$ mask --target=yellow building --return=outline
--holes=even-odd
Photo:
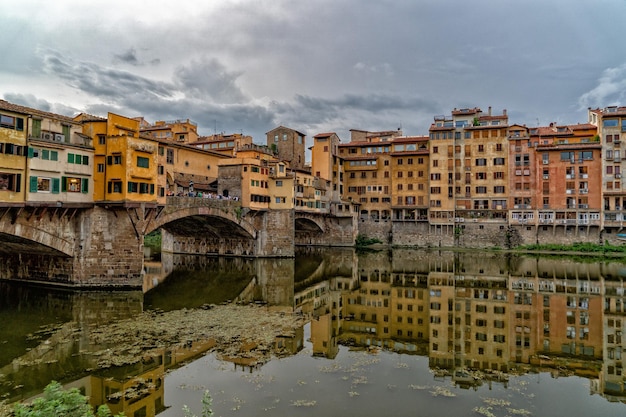
[[[197,148],[191,145],[182,144],[158,139],[157,194],[159,204],[164,204],[166,196],[187,194],[191,191],[195,193],[208,193],[217,194],[217,182],[219,161],[231,158],[221,153]]]
[[[329,198],[332,203],[340,203],[343,198],[344,190],[344,164],[339,150],[340,138],[334,133],[322,133],[314,136],[314,145],[311,147],[312,165],[314,176],[330,181]]]
[[[407,220],[412,221],[428,221],[428,207],[429,189],[428,185],[429,167],[429,136],[415,136],[407,137],[403,136],[393,138],[390,157],[391,178],[393,183],[391,187],[391,204],[394,222]],[[389,171],[387,168],[382,175]]]
[[[140,123],[140,131],[143,135],[152,137],[152,138],[184,144],[192,143],[198,141],[197,124],[189,119],[184,120],[180,119],[169,121],[157,121],[153,124],[148,123],[142,118],[136,118]]]
[[[244,148],[253,144],[251,136],[240,134],[227,134],[222,133],[209,136],[200,136],[197,141],[190,143],[191,145],[204,150],[211,150],[229,155],[236,155],[238,149]]]
[[[0,204],[24,204],[25,196],[26,160],[25,156],[27,147],[27,123],[28,113],[22,108],[6,101],[0,99]]]
[[[490,219],[507,220],[508,179],[508,141],[507,137],[508,117],[505,109],[502,115],[492,115],[490,107],[486,115],[478,108],[467,109],[454,109],[451,116],[435,116],[434,121],[429,130],[431,142],[430,153],[430,221],[434,223],[452,223],[457,219],[470,219],[480,221]]]
[[[157,203],[157,187],[158,143],[155,139],[140,134],[140,120],[109,113],[106,119],[80,115],[75,118],[83,123],[83,133],[93,138],[95,151],[94,196],[94,202],[99,203],[116,204]]]

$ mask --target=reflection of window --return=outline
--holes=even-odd
[[[37,178],[37,191],[40,192],[50,192],[51,190],[51,182],[50,178]]]
[[[80,192],[81,190],[81,179],[79,178],[67,178],[66,181],[66,187],[67,192]]]
[[[122,191],[122,182],[120,181],[109,181],[107,187],[108,192],[111,193],[121,193]]]
[[[10,191],[19,192],[20,190],[21,174],[0,173],[0,191]]]
[[[0,127],[22,131],[24,130],[24,119],[22,118],[14,117],[6,115],[0,115]]]

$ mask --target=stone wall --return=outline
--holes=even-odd
[[[378,239],[385,244],[392,243],[392,219],[381,220],[359,219],[358,222],[358,233],[368,238],[373,239]]]
[[[265,212],[260,212],[253,218],[255,227],[257,231],[256,246],[254,255],[264,257],[294,257],[294,242],[295,238],[294,229],[294,209],[288,210],[276,210]]]
[[[136,233],[130,215],[123,209],[105,209],[97,206],[92,208],[76,209],[39,209],[29,208],[21,211],[12,218],[8,215],[0,223],[0,232],[6,233],[13,242],[7,243],[6,247],[13,247],[14,256],[9,256],[0,269],[0,278],[42,282],[43,283],[62,284],[74,287],[103,287],[140,288],[142,284],[143,252],[143,236]]]
[[[131,217],[135,215],[123,209],[105,209],[97,206],[92,209],[84,212],[79,218],[76,233],[76,255],[74,259],[74,266],[73,281],[75,285],[84,286],[129,287],[138,288],[142,287],[143,259],[143,235],[136,232]]]

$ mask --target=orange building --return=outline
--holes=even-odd
[[[550,126],[529,129],[530,140],[535,150],[535,161],[537,182],[540,186],[536,187],[536,200],[539,206],[537,223],[545,225],[550,224],[571,226],[590,226],[599,227],[602,200],[601,187],[602,178],[601,171],[601,146],[596,135],[596,127],[590,124],[562,125],[551,124]]]
[[[602,167],[601,172],[602,180],[601,187],[603,195],[603,228],[609,232],[615,232],[621,230],[626,219],[626,186],[622,180],[622,176],[624,172],[626,156],[626,149],[622,149],[621,143],[626,137],[626,107],[611,106],[601,109],[588,109],[589,123],[597,127],[598,138],[602,146]]]
[[[181,119],[169,121],[157,121],[153,124],[148,123],[142,118],[136,118],[140,123],[140,130],[142,134],[149,136],[153,138],[187,144],[198,141],[197,125],[196,123],[187,119],[183,120]]]
[[[190,144],[198,148],[222,153],[235,156],[238,149],[252,145],[252,137],[250,136],[239,134],[228,134],[221,133],[212,135],[199,137],[198,140]]]
[[[431,149],[430,156],[430,222],[447,224],[467,219],[479,221],[489,221],[493,219],[504,221],[508,218],[507,205],[509,192],[508,187],[508,142],[507,138],[508,118],[505,109],[501,115],[492,115],[491,107],[486,115],[478,108],[454,109],[451,116],[436,116],[430,128]]]

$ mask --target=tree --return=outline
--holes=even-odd
[[[42,417],[53,416],[76,417],[107,417],[111,416],[110,411],[106,405],[100,406],[95,414],[86,397],[80,393],[76,387],[68,390],[64,390],[59,382],[53,381],[44,389],[43,396],[28,404],[18,403],[13,407],[13,415],[16,417]]]

